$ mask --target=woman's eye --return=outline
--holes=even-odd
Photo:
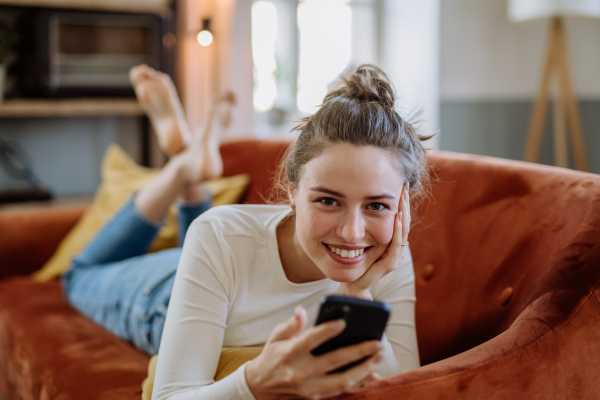
[[[334,199],[330,198],[323,198],[319,201],[324,205],[329,206],[333,206],[337,204],[337,203]]]
[[[388,207],[381,203],[372,203],[368,206],[373,210],[376,211],[380,211],[385,209]]]

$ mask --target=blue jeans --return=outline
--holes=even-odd
[[[74,258],[70,267],[62,277],[65,296],[72,306],[97,323],[116,335],[131,342],[150,356],[158,353],[161,338],[176,271],[181,253],[181,248],[170,249],[144,255],[162,224],[157,224],[147,220],[135,207],[132,198],[100,231],[81,253]],[[180,245],[191,222],[199,215],[210,208],[212,200],[209,196],[204,202],[193,205],[182,205],[179,210],[179,239]]]

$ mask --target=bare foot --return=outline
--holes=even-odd
[[[190,144],[190,148],[196,146],[196,151],[201,151],[203,156],[203,167],[204,179],[209,179],[221,176],[223,168],[220,152],[221,129],[217,129],[214,125],[214,119],[216,118],[222,127],[227,127],[231,121],[231,107],[235,104],[236,100],[235,96],[231,91],[226,91],[212,102],[206,116],[205,120],[203,124],[196,133]]]
[[[221,176],[223,169],[223,165],[220,153],[220,129],[216,129],[214,125],[214,119],[219,117],[219,108],[222,107],[225,112],[229,112],[228,108],[235,103],[235,97],[231,92],[227,92],[212,102],[205,118],[202,126],[195,132],[185,150],[176,157],[181,169],[186,186],[182,194],[183,200],[192,200],[205,190],[199,186],[203,181]]]
[[[176,155],[172,160],[180,165],[183,181],[185,185],[182,195],[188,200],[194,197],[193,194],[204,180],[215,178],[221,175],[223,167],[220,155],[219,146],[209,145],[207,137],[200,135],[194,135],[187,148],[182,152]]]
[[[222,128],[226,128],[230,126],[232,119],[231,111],[232,107],[236,105],[236,98],[234,93],[230,91],[226,91],[221,97],[217,99],[215,107],[216,107],[216,112],[219,123]]]
[[[164,153],[170,157],[182,151],[191,136],[175,86],[168,75],[157,71],[144,64],[130,69],[130,80],[133,86],[140,105],[149,118],[157,134],[159,144]]]

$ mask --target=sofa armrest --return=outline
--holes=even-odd
[[[17,275],[27,275],[41,268],[46,261],[51,257],[62,239],[76,223],[85,210],[84,206],[63,208],[38,208],[21,211],[0,212],[0,279]]]

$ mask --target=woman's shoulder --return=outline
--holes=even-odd
[[[289,206],[275,205],[225,205],[211,208],[194,220],[191,227],[198,227],[202,225],[209,225],[225,234],[236,234],[238,235],[251,234],[264,231],[272,222],[290,211]]]
[[[262,221],[266,221],[270,218],[283,212],[284,211],[289,210],[289,206],[281,205],[266,205],[244,204],[236,204],[234,205],[226,205],[213,207],[199,216],[198,220],[223,219],[244,219]]]

